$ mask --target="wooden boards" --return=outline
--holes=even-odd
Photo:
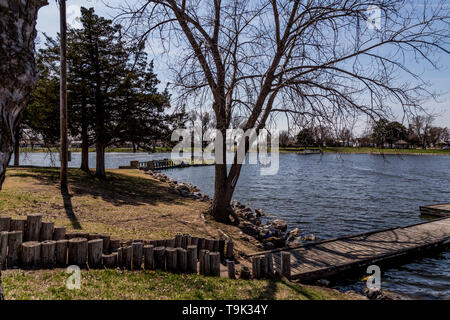
[[[274,266],[277,271],[281,272],[283,260],[281,256],[286,252],[291,253],[291,278],[307,282],[335,275],[341,272],[346,271],[366,265],[377,263],[397,257],[409,255],[420,250],[427,250],[447,243],[450,239],[450,217],[426,222],[415,225],[382,230],[358,235],[339,238],[291,248],[287,248],[269,251],[274,255]],[[265,252],[252,254],[248,257],[263,256]]]

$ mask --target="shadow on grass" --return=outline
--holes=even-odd
[[[275,300],[276,298],[276,294],[278,290],[277,284],[275,280],[268,280],[267,285],[264,289],[258,296],[254,297],[254,299],[259,300]]]
[[[299,294],[300,294],[311,300],[315,300],[321,297],[319,297],[313,294],[308,290],[301,286],[288,281],[282,280],[282,281],[285,285]]]
[[[64,208],[66,212],[66,214],[71,223],[73,228],[76,229],[82,229],[81,225],[78,220],[73,210],[72,202],[71,199],[71,195],[65,191],[61,191],[62,199],[63,197]]]
[[[90,195],[94,198],[99,198],[116,206],[127,205],[154,205],[158,203],[173,204],[184,204],[183,199],[169,193],[168,188],[157,181],[141,177],[111,172],[107,172],[107,179],[100,179],[91,174],[78,169],[70,168],[68,174],[69,185],[73,195],[63,195],[64,206],[68,215],[73,214],[71,202],[71,197],[76,196]],[[26,167],[9,171],[9,176],[36,179],[41,183],[47,185],[57,186],[59,182],[59,168],[45,168]]]

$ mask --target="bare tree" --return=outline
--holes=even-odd
[[[38,10],[43,6],[47,4],[47,1],[39,0],[28,0],[24,1],[0,1],[0,37],[1,41],[0,50],[0,123],[0,189],[4,181],[6,168],[11,158],[15,141],[15,132],[17,128],[24,110],[37,81],[37,72],[35,62],[35,51],[36,23]]]
[[[325,119],[344,115],[365,114],[375,119],[390,112],[389,104],[401,105],[406,112],[419,107],[419,98],[432,95],[417,73],[408,67],[408,59],[423,59],[434,67],[438,67],[432,59],[438,50],[448,55],[449,33],[449,7],[443,2],[433,1],[433,5],[418,5],[416,0],[257,0],[141,0],[121,7],[117,19],[128,22],[128,33],[140,40],[160,38],[163,46],[170,54],[180,99],[207,95],[215,115],[217,128],[224,135],[236,112],[245,120],[243,129],[255,128],[259,130],[265,127],[273,112],[283,112],[293,116],[312,117]],[[228,221],[231,210],[230,204],[242,167],[236,159],[227,173],[224,145],[222,164],[215,164],[215,191],[211,212],[218,221]],[[382,15],[381,26],[371,24],[371,13],[367,10],[369,5],[376,5]],[[399,72],[411,81],[397,81]]]
[[[413,132],[417,137],[422,148],[424,149],[427,147],[428,143],[428,139],[430,135],[430,129],[432,128],[432,124],[435,119],[436,118],[432,115],[427,114],[429,115],[417,115],[413,117],[411,126],[410,127],[413,131]]]

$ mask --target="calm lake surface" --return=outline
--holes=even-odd
[[[442,202],[450,202],[450,156],[411,156],[352,154],[299,155],[295,154],[280,154],[280,167],[277,175],[261,176],[259,165],[245,165],[238,183],[234,198],[254,208],[262,208],[268,213],[284,219],[290,228],[298,227],[306,234],[314,233],[318,239],[324,239],[374,230],[417,223],[424,221],[419,215],[419,205]],[[450,299],[450,250],[434,256],[418,260],[398,268],[386,270],[382,277],[382,288],[412,297],[436,299]],[[179,169],[164,170],[168,176],[197,185],[203,192],[212,196],[214,180],[214,168],[210,166]],[[106,153],[106,168],[116,168],[120,165],[127,165],[132,160],[145,161],[170,157],[170,154],[122,153]],[[31,153],[22,156],[21,165],[52,165],[50,157],[42,153]],[[344,281],[337,288],[359,290],[363,288],[364,283],[352,281]],[[78,167],[80,163],[80,153],[73,153],[70,167]],[[95,165],[95,154],[90,154],[90,165]],[[58,165],[58,156],[53,156],[54,165]]]

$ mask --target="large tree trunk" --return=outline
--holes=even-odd
[[[22,1],[0,1],[0,58],[0,150],[0,189],[4,181],[6,168],[10,160],[15,140],[14,134],[27,103],[37,81],[37,72],[34,55],[35,51],[35,46],[37,11],[48,2],[41,0],[24,0]]]
[[[88,126],[88,122],[86,112],[86,108],[84,105],[83,107],[81,135],[82,144],[81,147],[81,164],[80,169],[86,172],[89,172],[89,147]]]
[[[14,151],[14,166],[19,166],[20,164],[20,130],[18,127],[15,132]]]
[[[105,168],[105,145],[98,139],[97,138],[96,147],[96,171],[95,176],[99,178],[103,179],[106,177]]]
[[[226,148],[225,139],[221,145],[216,144],[216,150],[221,147],[223,158],[219,160],[216,154],[215,175],[214,197],[211,208],[211,213],[216,220],[222,222],[230,222],[230,215],[234,217],[235,222],[239,222],[239,220],[232,209],[231,202],[240,171],[240,166],[233,164],[229,174],[227,173]],[[226,137],[226,130],[223,124],[221,131],[223,137]],[[239,167],[239,171],[235,169]],[[222,163],[217,163],[221,160]]]

